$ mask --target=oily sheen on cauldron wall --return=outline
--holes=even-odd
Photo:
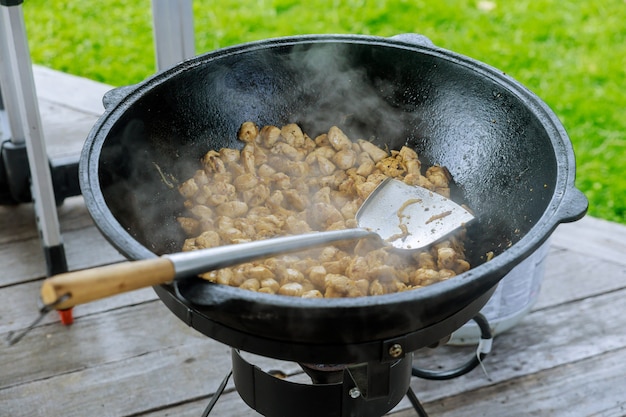
[[[175,189],[169,187],[163,177],[184,181],[198,166],[198,158],[208,150],[242,145],[235,140],[238,126],[246,120],[275,124],[296,122],[313,135],[336,123],[354,138],[364,137],[397,149],[405,143],[416,149],[427,163],[437,163],[449,168],[466,202],[480,217],[471,235],[479,242],[474,247],[474,264],[485,252],[507,247],[525,233],[543,212],[552,193],[555,164],[554,152],[541,125],[518,99],[488,78],[481,78],[463,67],[428,55],[367,45],[331,45],[282,47],[251,52],[194,68],[162,83],[145,94],[116,125],[103,150],[101,172],[104,194],[114,214],[141,243],[158,253],[177,250],[183,238],[173,219],[180,212],[181,202]],[[330,65],[326,53],[338,61]],[[327,60],[321,65],[311,59]]]
[[[81,158],[81,186],[89,210],[102,233],[128,258],[139,259],[177,249],[182,241],[174,218],[182,206],[171,178],[187,179],[198,166],[198,159],[206,151],[236,144],[236,130],[246,119],[262,124],[300,123],[312,136],[336,123],[353,138],[364,137],[396,149],[406,143],[415,148],[427,162],[448,165],[459,184],[459,192],[476,211],[479,219],[471,228],[475,268],[455,278],[414,291],[371,297],[317,300],[315,306],[297,298],[260,294],[192,279],[178,287],[164,286],[157,288],[160,298],[186,323],[220,341],[239,340],[235,347],[254,350],[260,340],[295,352],[298,346],[308,353],[312,345],[347,347],[355,343],[368,344],[378,356],[387,340],[406,339],[414,348],[422,343],[422,331],[436,328],[438,336],[451,333],[463,323],[455,321],[463,310],[466,320],[479,311],[497,282],[544,241],[559,223],[578,219],[585,213],[586,199],[574,186],[574,156],[566,134],[556,117],[543,102],[518,83],[486,65],[444,50],[374,37],[335,35],[317,35],[264,41],[227,48],[192,59],[130,88],[113,100],[88,137]],[[483,264],[485,252],[505,252]]]

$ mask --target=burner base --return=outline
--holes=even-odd
[[[246,404],[266,417],[280,417],[297,415],[303,417],[349,417],[353,416],[370,417],[380,417],[395,407],[408,392],[411,378],[412,354],[408,354],[402,358],[392,363],[384,363],[372,362],[355,365],[345,365],[343,369],[317,372],[331,372],[334,376],[334,381],[339,374],[341,381],[321,384],[317,383],[307,384],[297,383],[276,377],[247,362],[236,349],[232,349],[233,377],[237,391]]]

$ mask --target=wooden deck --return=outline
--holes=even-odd
[[[71,326],[60,325],[57,314],[50,314],[16,346],[5,343],[8,332],[23,329],[36,317],[39,286],[45,270],[32,207],[28,204],[15,207],[0,207],[0,355],[0,416],[151,416],[200,416],[230,366],[230,348],[203,336],[181,322],[147,289],[74,308],[76,322]],[[489,378],[478,368],[466,376],[443,382],[414,379],[411,384],[430,416],[626,416],[626,227],[587,217],[581,221],[559,227],[552,239],[541,296],[531,313],[514,329],[497,337],[484,364]],[[78,152],[83,139],[102,110],[100,98],[109,87],[41,68],[35,70],[49,152],[52,156]],[[69,198],[59,210],[70,270],[120,261],[122,257],[101,237],[89,217],[81,197]],[[419,353],[416,362],[425,367],[445,367],[465,361],[475,348],[446,347]],[[256,415],[241,401],[231,382],[211,415],[222,416]],[[390,413],[396,417],[416,416],[406,398]],[[280,368],[287,373],[298,373],[298,365],[282,363]]]

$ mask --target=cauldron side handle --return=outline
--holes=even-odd
[[[573,222],[581,219],[586,214],[588,207],[588,200],[584,194],[578,189],[572,186],[572,187],[567,188],[557,212],[559,222],[564,223]]]
[[[103,97],[102,100],[105,109],[109,110],[116,105],[122,102],[124,98],[128,96],[130,92],[136,89],[138,87],[135,85],[124,86],[115,88],[106,92]]]

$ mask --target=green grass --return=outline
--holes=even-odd
[[[464,1],[445,0],[433,2],[423,0],[333,1],[312,0],[305,2],[292,0],[220,1],[194,0],[194,19],[197,52],[202,53],[226,46],[271,37],[315,33],[348,33],[384,36],[412,32],[425,34],[437,45],[472,57],[505,71],[539,95],[556,112],[570,134],[577,157],[577,186],[590,198],[590,215],[626,224],[626,72],[626,0],[602,0],[591,2],[572,0]],[[74,2],[52,2],[41,0],[26,0],[24,7],[33,61],[52,68],[115,85],[124,85],[137,82],[154,73],[154,52],[151,21],[150,1],[95,0]]]

